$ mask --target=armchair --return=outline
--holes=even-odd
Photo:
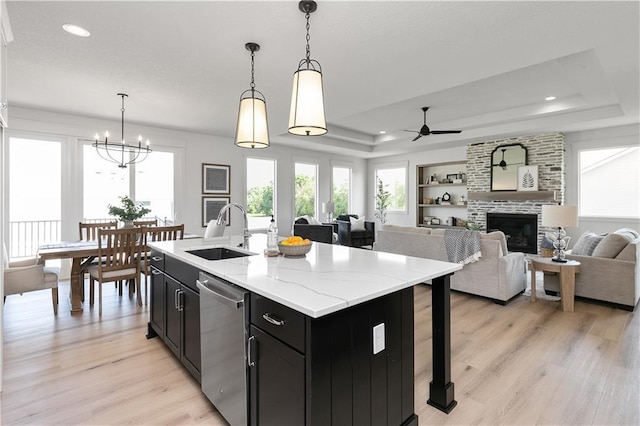
[[[330,244],[334,244],[334,234],[332,225],[316,224],[309,224],[307,218],[302,217],[295,220],[293,230],[293,234],[314,241]]]
[[[57,315],[58,301],[58,282],[59,268],[55,267],[47,267],[37,262],[36,258],[31,258],[17,261],[9,262],[6,253],[6,249],[3,243],[4,257],[4,297],[6,301],[6,295],[21,294],[26,292],[51,289],[54,314]]]
[[[358,215],[349,214],[347,215],[339,215],[336,221],[338,229],[338,240],[339,244],[353,247],[372,246],[375,240],[375,223],[364,221],[364,230],[352,230],[352,226],[351,219],[358,219]]]

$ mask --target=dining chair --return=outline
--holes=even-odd
[[[21,294],[32,291],[51,289],[54,315],[57,315],[58,307],[58,286],[59,268],[55,267],[46,267],[43,263],[39,263],[36,257],[9,262],[5,245],[3,242],[4,298],[6,300],[6,295]]]
[[[111,221],[109,222],[101,222],[93,223],[79,222],[79,239],[82,241],[94,241],[98,239],[98,229],[117,229],[117,221]]]
[[[158,219],[156,218],[157,219],[147,220],[135,220],[133,221],[133,225],[138,227],[147,226],[147,227],[152,226],[157,226],[158,224]]]
[[[102,284],[106,282],[121,282],[128,280],[133,283],[137,292],[137,304],[142,307],[142,301],[140,291],[140,261],[144,245],[144,240],[142,228],[124,228],[120,229],[98,229],[98,248],[99,258],[104,261],[92,266],[88,270],[90,277],[90,306],[94,304],[95,283],[98,282],[99,296],[99,315],[102,316]]]
[[[144,243],[144,249],[140,263],[141,270],[145,277],[145,306],[148,301],[148,278],[150,275],[150,250],[147,244],[147,242],[177,240],[182,240],[184,236],[184,224],[179,225],[143,227]]]

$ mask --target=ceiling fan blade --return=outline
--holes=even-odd
[[[413,140],[412,138],[412,142],[417,140],[423,136],[420,134],[418,134]]]
[[[403,129],[403,131],[415,133],[419,133],[419,131],[413,130],[411,130]]]
[[[461,130],[431,130],[431,134],[456,134],[461,133]]]

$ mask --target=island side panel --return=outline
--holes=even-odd
[[[307,363],[307,425],[350,424],[389,425],[415,424],[417,417],[414,413],[413,316],[413,288],[409,288],[319,319],[311,319],[309,323]],[[385,323],[385,349],[373,355],[373,327],[381,323]]]

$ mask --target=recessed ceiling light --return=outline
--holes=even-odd
[[[63,24],[63,29],[67,32],[74,35],[82,37],[89,37],[91,33],[87,30],[79,26],[72,24]]]
[[[545,101],[551,101],[556,99],[556,97],[554,96],[549,96],[545,98]]]
[[[382,130],[378,132],[380,133],[378,134],[386,134],[386,131]]]

